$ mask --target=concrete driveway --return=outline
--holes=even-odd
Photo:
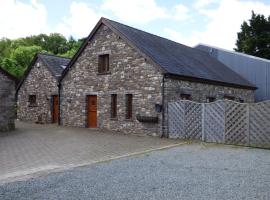
[[[177,147],[123,158],[107,162],[97,163],[64,171],[59,173],[52,173],[46,176],[42,176],[20,182],[14,182],[0,185],[0,199],[7,200],[12,200],[16,199],[25,200],[37,199],[52,200],[58,199],[69,200],[77,199],[86,200],[129,200],[174,200],[178,199],[185,200],[248,200],[270,200],[270,150],[256,149],[241,147],[207,144],[195,144],[181,145]]]
[[[117,158],[129,155],[136,154],[153,150],[165,148],[177,145],[182,141],[163,139],[157,137],[128,135],[117,133],[100,131],[81,128],[61,127],[54,125],[38,125],[36,124],[17,122],[17,130],[8,134],[0,137],[0,183],[23,179],[37,175],[54,171],[59,171],[77,166],[79,166],[101,161]]]

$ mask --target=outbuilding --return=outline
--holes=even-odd
[[[58,123],[59,117],[59,108],[58,83],[60,76],[70,60],[70,59],[48,54],[37,53],[33,59],[17,88],[17,103],[18,109],[17,113],[18,119],[23,121],[27,121],[39,123]]]
[[[0,66],[0,132],[6,131],[10,131],[15,129],[15,118],[16,114],[15,99],[15,86],[17,81],[16,77],[15,77],[2,68]]]
[[[164,136],[168,134],[167,125],[168,120],[167,113],[167,102],[185,99],[201,102],[208,102],[225,98],[245,102],[253,102],[255,86],[214,58],[207,53],[143,31],[131,27],[102,17],[76,54],[72,59],[63,73],[60,90],[61,102],[61,123],[64,125],[115,130],[130,133],[139,133]]]

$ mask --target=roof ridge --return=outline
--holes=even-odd
[[[66,59],[70,59],[69,60],[72,58],[56,55],[47,53],[37,53],[38,55],[42,55],[54,57]]]
[[[265,58],[263,58],[256,56],[247,54],[242,52],[238,52],[236,51],[230,50],[215,46],[202,43],[197,44],[196,46],[194,46],[195,48],[201,46],[205,46],[211,48],[216,49],[230,53],[235,54],[241,55],[247,57],[252,58],[258,60],[269,62],[270,62],[270,60]]]
[[[133,29],[147,34],[150,35],[163,39],[169,41],[173,43],[175,43],[179,45],[194,49],[196,48],[191,47],[186,45],[172,40],[168,38],[163,37],[152,33],[150,33],[146,31],[144,31],[140,29],[124,24],[110,19],[102,17],[102,19],[104,19],[108,21],[112,21],[111,22],[120,24],[129,28],[132,28]]]

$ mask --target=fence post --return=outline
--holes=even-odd
[[[201,121],[202,125],[202,141],[205,141],[205,103],[200,104],[202,105],[202,123]]]
[[[247,142],[249,147],[250,145],[250,103],[248,103],[247,106],[247,139],[248,141]]]
[[[224,145],[226,142],[226,128],[227,122],[226,115],[227,110],[226,106],[227,108],[226,104],[227,106],[227,102],[228,101],[224,100],[224,125],[223,140]]]

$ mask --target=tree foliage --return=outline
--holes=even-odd
[[[267,19],[264,15],[256,14],[252,11],[252,15],[250,20],[247,23],[245,20],[241,26],[241,31],[237,34],[238,36],[236,43],[237,48],[235,48],[236,51],[268,59],[270,59],[270,17],[269,15]]]
[[[29,65],[35,54],[41,52],[68,57],[72,57],[76,52],[84,40],[84,39],[75,40],[72,36],[68,40],[62,35],[58,33],[53,33],[49,35],[41,34],[12,40],[5,38],[0,39],[0,65],[9,72],[17,77],[21,77],[26,69]]]

